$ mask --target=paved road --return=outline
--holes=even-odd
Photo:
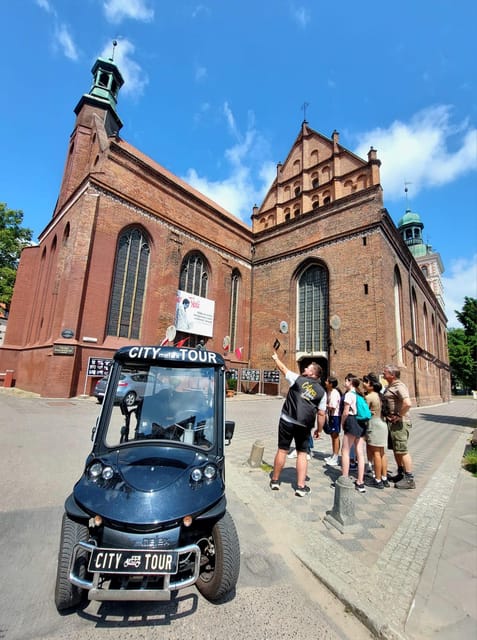
[[[228,450],[231,459],[227,469],[229,508],[236,522],[241,542],[241,573],[235,597],[220,606],[210,604],[193,589],[183,591],[176,600],[169,603],[91,603],[81,612],[59,617],[54,606],[53,597],[60,525],[64,499],[81,473],[83,462],[90,448],[90,434],[100,408],[92,399],[48,400],[2,391],[0,395],[2,462],[0,469],[0,549],[0,640],[27,640],[148,639],[154,638],[182,640],[187,637],[210,639],[272,640],[288,639],[367,640],[372,636],[310,573],[291,550],[294,533],[279,522],[272,529],[268,518],[256,513],[243,493],[248,487],[241,482],[243,451],[250,447],[246,436],[240,437],[241,426],[237,425],[237,439]],[[277,401],[260,403],[260,422],[275,427]],[[231,403],[229,418],[234,413]]]

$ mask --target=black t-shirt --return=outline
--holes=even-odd
[[[282,409],[282,412],[293,422],[307,428],[312,428],[314,423],[320,402],[325,392],[318,380],[308,377],[302,376],[298,376],[295,382],[291,385]]]

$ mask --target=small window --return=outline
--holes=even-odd
[[[298,185],[296,188],[295,186],[294,193],[295,191],[295,196],[299,196],[300,194],[300,188]]]
[[[370,350],[370,341],[368,340],[366,340],[366,351],[369,352]]]
[[[364,235],[362,239],[363,241],[363,246],[366,246],[367,244],[367,237],[365,236]]]
[[[368,284],[364,284],[364,294],[367,295],[368,295]]]
[[[316,177],[314,178],[313,178],[312,182],[312,186],[313,188],[317,188],[319,185],[319,181],[317,177]]]
[[[325,204],[325,205],[330,203],[331,201],[331,200],[330,196],[326,196],[323,200],[323,204]]]

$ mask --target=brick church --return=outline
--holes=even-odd
[[[383,205],[379,160],[373,147],[364,160],[341,146],[336,130],[329,138],[311,129],[304,121],[285,161],[277,166],[276,176],[260,206],[253,207],[250,227],[129,144],[120,135],[122,123],[117,111],[117,97],[124,80],[113,60],[99,58],[94,65],[92,89],[81,97],[75,109],[76,120],[68,146],[62,183],[52,218],[39,237],[39,245],[25,248],[21,256],[4,344],[0,348],[0,370],[14,369],[15,386],[49,397],[67,397],[91,393],[97,378],[89,370],[90,363],[110,358],[124,344],[160,344],[166,340],[192,347],[204,341],[207,349],[224,353],[230,370],[273,370],[271,355],[274,342],[278,339],[280,356],[291,369],[314,359],[342,382],[349,371],[362,375],[372,370],[380,372],[385,363],[394,362],[402,366],[402,376],[417,404],[435,403],[450,397],[445,315],[441,302],[409,248],[415,242],[397,228]]]

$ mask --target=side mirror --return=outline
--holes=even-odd
[[[234,435],[235,423],[234,421],[230,421],[226,420],[225,423],[225,443],[226,445],[230,445],[233,435]]]

